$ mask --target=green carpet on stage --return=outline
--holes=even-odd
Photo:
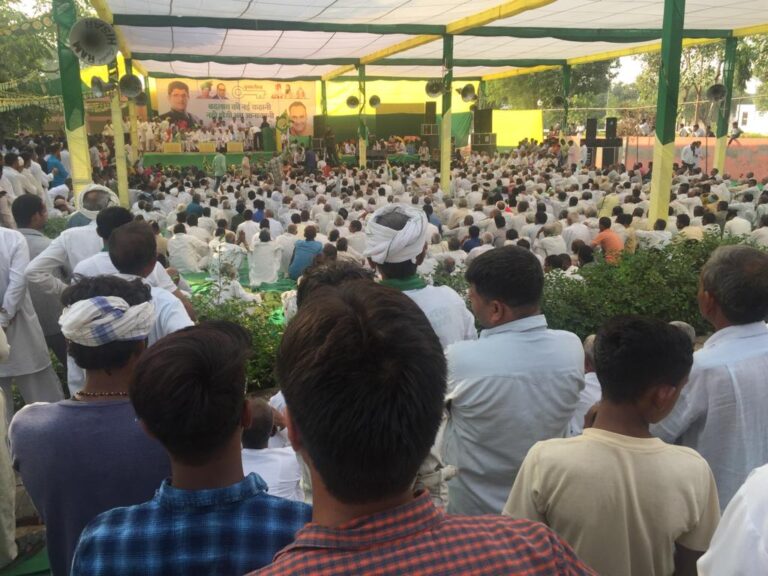
[[[216,154],[192,153],[173,154],[157,153],[146,153],[143,157],[143,166],[148,167],[159,164],[164,167],[172,166],[177,167],[185,167],[192,166],[202,169],[212,170],[213,159]],[[387,157],[388,162],[393,165],[419,164],[419,155],[401,154],[392,154]],[[259,163],[267,163],[272,157],[273,152],[257,152],[248,154],[252,165]],[[238,169],[241,165],[244,154],[239,153],[226,154],[227,166],[235,165]],[[355,165],[357,157],[345,155],[340,158],[342,162],[350,166]]]

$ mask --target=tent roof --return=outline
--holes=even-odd
[[[501,3],[497,0],[221,0],[91,0],[101,17],[117,24],[123,54],[131,54],[147,74],[227,78],[324,79],[353,77],[357,64],[366,64],[366,76],[414,78],[433,78],[442,75],[442,34],[454,34],[454,77],[459,78],[490,78],[660,49],[664,0],[514,0]],[[712,43],[726,37],[768,32],[768,0],[686,0],[685,37]]]

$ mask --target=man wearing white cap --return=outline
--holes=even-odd
[[[381,275],[383,284],[401,290],[423,310],[444,347],[458,341],[476,339],[477,335],[472,315],[459,295],[448,286],[433,287],[416,274],[417,268],[423,261],[427,251],[428,220],[423,210],[405,204],[391,204],[376,211],[366,222],[366,249],[364,254]]]
[[[78,263],[101,251],[104,243],[96,231],[96,219],[98,212],[110,206],[120,205],[117,196],[108,188],[98,185],[91,185],[81,192],[80,212],[90,220],[89,225],[70,228],[64,231],[55,239],[27,267],[25,274],[30,284],[36,285],[40,291],[58,298],[66,287],[66,283],[57,277],[57,273],[63,268],[70,276]],[[88,199],[87,206],[85,202],[86,194]]]

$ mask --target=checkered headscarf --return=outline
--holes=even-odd
[[[116,341],[139,341],[147,338],[154,324],[155,316],[153,303],[149,301],[131,307],[123,298],[98,296],[93,298],[79,301],[64,309],[59,320],[63,335],[72,342],[89,347],[95,347]]]

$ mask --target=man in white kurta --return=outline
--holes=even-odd
[[[695,354],[689,381],[674,409],[667,418],[652,428],[652,432],[668,442],[677,442],[696,450],[707,460],[716,479],[721,507],[725,507],[753,469],[768,462],[768,396],[765,385],[768,372],[768,329],[764,320],[768,314],[768,254],[747,246],[726,246],[718,248],[702,270],[699,297],[699,306],[704,316],[717,330]]]
[[[449,484],[449,512],[468,515],[499,514],[503,508],[523,459],[533,444],[542,440],[566,436],[584,384],[584,352],[579,338],[572,333],[548,329],[546,320],[539,307],[543,288],[543,272],[538,260],[530,251],[514,246],[495,249],[480,256],[472,263],[467,272],[473,309],[480,324],[485,327],[477,341],[458,342],[446,349],[449,373],[446,403],[449,415],[445,435],[445,462],[458,468],[458,475]]]
[[[169,264],[182,273],[198,273],[208,266],[209,260],[209,248],[208,244],[186,233],[183,225],[179,224],[174,229],[174,236],[168,240]]]
[[[768,464],[753,471],[744,484],[735,495],[726,509],[710,544],[709,549],[697,564],[698,576],[748,576],[768,573]]]
[[[0,364],[0,386],[5,399],[6,421],[10,422],[13,410],[12,384],[15,382],[25,402],[55,402],[63,398],[60,382],[52,368],[48,350],[43,333],[27,289],[24,271],[29,262],[29,253],[27,244],[22,234],[14,230],[0,228],[0,316],[0,329],[5,331],[10,348],[10,355],[7,361]]]
[[[250,246],[249,263],[249,269],[250,285],[255,287],[265,283],[273,283],[277,282],[282,260],[282,249],[278,243],[270,239],[271,238],[268,230],[264,229],[256,236],[254,236]]]

